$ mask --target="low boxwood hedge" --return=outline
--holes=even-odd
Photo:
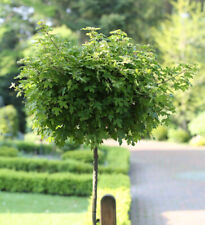
[[[20,141],[15,141],[15,143],[14,143],[19,151],[22,151],[26,153],[44,154],[48,154],[54,151],[53,146],[48,144],[39,144],[30,142]]]
[[[12,147],[4,146],[0,146],[0,157],[17,157],[18,153],[18,150]]]
[[[131,205],[130,187],[130,183],[129,176],[127,175],[118,174],[117,176],[115,175],[103,175],[99,176],[98,193],[98,205],[97,218],[100,218],[100,201],[104,195],[109,194],[113,195],[116,199],[117,222],[118,225],[131,225],[131,222],[129,217],[129,213]],[[90,197],[90,202],[84,225],[91,225],[92,211],[92,200]]]
[[[65,161],[58,160],[38,159],[28,158],[24,158],[16,157],[12,158],[8,157],[0,157],[0,168],[4,168],[11,169],[18,171],[19,171],[33,172],[31,171],[39,172],[55,173],[60,172],[68,172],[80,174],[83,173],[92,173],[93,168],[91,164],[81,162],[74,160],[63,160]],[[99,172],[102,173],[127,173],[125,172],[127,171],[122,168],[118,168],[108,167],[99,166]]]
[[[79,175],[68,173],[59,173],[51,174],[45,173],[21,172],[17,172],[12,170],[2,169],[0,171],[0,191],[19,192],[25,192],[42,193],[53,194],[64,195],[87,196],[91,194],[92,188],[92,179],[91,175]]]
[[[112,171],[114,171],[120,173],[126,174],[129,172],[129,168],[130,162],[129,164],[130,157],[130,153],[128,149],[120,147],[102,146],[101,149],[104,153],[105,160],[106,164],[104,166],[104,171],[108,171],[111,169],[110,173]]]
[[[69,151],[65,153],[62,155],[62,159],[72,159],[80,161],[87,163],[92,163],[93,161],[93,152],[89,149],[85,149],[81,150]],[[98,157],[99,155],[98,160],[99,164],[100,164],[104,163],[105,157],[103,152],[102,151],[98,151]]]
[[[37,159],[29,158],[22,158],[18,157],[14,158],[13,158],[4,157],[0,158],[0,168],[4,168],[11,169],[18,171],[24,171],[28,172],[32,171],[41,172],[53,173],[60,172],[84,173],[92,173],[92,165],[80,162],[78,162],[74,160],[67,160],[63,161],[59,160]]]
[[[4,146],[13,147],[17,148],[18,150],[26,153],[41,154],[48,154],[55,151],[52,145],[46,144],[39,144],[31,142],[29,142],[18,140],[13,140],[11,141],[2,141],[0,142],[0,146]]]
[[[105,157],[105,161],[107,165],[103,168],[104,171],[107,170],[107,173],[110,169],[113,171],[117,172],[118,170],[119,174],[115,174],[110,171],[110,174],[103,174],[99,175],[98,192],[98,205],[97,218],[100,218],[99,211],[100,213],[100,201],[103,196],[107,194],[110,194],[114,196],[116,200],[117,212],[117,225],[132,225],[129,217],[129,213],[131,205],[130,186],[130,180],[128,175],[130,164],[129,157],[130,159],[130,153],[127,148],[102,146],[100,149],[104,151]],[[91,225],[92,211],[92,200],[90,197],[90,202],[85,222],[83,225]],[[120,174],[120,172],[123,173],[125,174]]]

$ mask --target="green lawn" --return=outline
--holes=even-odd
[[[85,214],[87,210],[88,204],[88,198],[73,197],[69,197],[55,196],[39,194],[34,194],[14,193],[0,192],[0,225],[82,225],[83,223]]]

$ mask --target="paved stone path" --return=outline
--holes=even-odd
[[[131,170],[130,174],[131,178],[131,186],[132,202],[131,215],[132,225],[205,225],[205,150],[159,150],[141,150],[139,149],[135,151],[131,151]]]

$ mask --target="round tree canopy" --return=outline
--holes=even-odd
[[[98,33],[96,28],[87,28],[89,39],[85,44],[75,46],[68,41],[62,40],[57,36],[49,32],[51,29],[41,23],[41,34],[35,43],[36,49],[32,57],[26,58],[19,62],[24,65],[18,79],[20,79],[20,83],[16,90],[25,95],[28,112],[34,116],[34,126],[41,135],[52,137],[58,143],[63,143],[69,137],[77,142],[91,144],[92,147],[101,144],[105,138],[113,138],[121,143],[123,138],[130,144],[148,135],[152,129],[160,123],[160,119],[166,120],[171,112],[174,111],[173,102],[173,91],[177,89],[185,90],[189,85],[189,80],[192,75],[192,67],[188,65],[179,65],[173,68],[162,68],[156,60],[155,56],[151,50],[146,46],[140,46],[135,44],[133,40],[127,37],[126,33],[119,30],[111,32],[109,37],[105,37],[102,33]]]

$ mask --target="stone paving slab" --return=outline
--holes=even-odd
[[[168,225],[200,225],[205,224],[205,210],[199,210],[195,211],[193,210],[191,211],[177,211],[167,212],[163,214],[163,217],[166,218],[167,222]]]
[[[187,151],[181,150],[162,151],[152,150],[143,151],[137,150],[139,151],[131,151],[131,168],[130,172],[131,180],[131,188],[132,202],[131,215],[132,225],[205,225],[205,151],[197,150],[191,150]]]
[[[132,225],[205,225],[205,147],[194,147],[187,145],[175,144],[166,142],[146,141],[139,141],[136,146],[128,146],[124,141],[122,146],[131,149],[131,167],[130,171],[131,183],[131,192],[132,198],[131,215]],[[118,145],[117,141],[109,140],[105,140],[103,144],[114,146]]]

